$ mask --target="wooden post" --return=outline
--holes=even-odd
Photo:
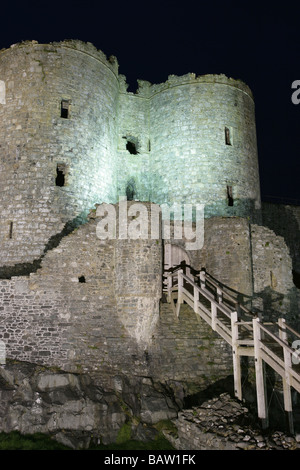
[[[219,287],[217,287],[217,299],[219,303],[222,303],[223,301],[223,292],[221,288]]]
[[[242,395],[241,374],[241,368],[240,357],[238,347],[238,327],[237,323],[238,319],[237,311],[231,312],[231,326],[232,340],[233,362],[234,384],[234,392],[236,397],[240,400],[242,400]]]
[[[195,313],[198,313],[198,308],[199,292],[198,290],[194,285],[193,289],[194,287],[194,309]]]
[[[199,275],[200,281],[200,287],[203,289],[205,289],[205,280],[206,274],[204,270],[201,270]]]
[[[211,326],[214,331],[216,330],[216,326],[217,312],[217,307],[212,301],[211,303]]]
[[[294,434],[294,428],[292,408],[292,401],[290,381],[290,375],[289,371],[292,367],[291,354],[286,348],[283,348],[284,360],[285,370],[285,374],[282,378],[283,384],[284,408],[286,413],[287,423],[288,429],[291,434]],[[285,319],[279,317],[278,321],[279,329],[279,336],[288,346],[286,328],[285,323]]]
[[[172,286],[173,278],[171,274],[168,276],[167,277],[167,302],[170,303],[171,301],[172,290]]]
[[[181,303],[183,303],[182,293],[183,285],[183,278],[182,276],[183,270],[178,270],[178,296],[176,308],[176,313],[177,317],[179,316],[180,308]]]
[[[258,416],[261,420],[262,424],[262,428],[265,429],[268,427],[268,413],[266,397],[266,391],[265,382],[263,361],[260,352],[260,348],[261,332],[259,324],[260,322],[258,318],[254,318],[253,321],[254,352],[255,362],[256,386],[257,400]]]

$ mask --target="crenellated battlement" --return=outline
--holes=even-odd
[[[118,69],[119,65],[116,57],[112,55],[108,57],[105,53],[95,47],[92,43],[88,42],[84,42],[79,40],[69,39],[65,39],[67,40],[56,42],[52,42],[47,44],[41,43],[35,40],[28,40],[17,43],[12,45],[8,48],[4,48],[0,50],[0,54],[11,51],[11,49],[16,50],[30,47],[37,48],[43,50],[47,52],[51,52],[55,53],[57,48],[68,48],[88,55],[103,63],[114,72],[115,75],[118,75]],[[30,52],[26,52],[27,54]]]
[[[198,76],[194,73],[189,73],[181,76],[173,75],[169,75],[167,81],[163,83],[157,84],[151,84],[150,82],[142,80],[138,80],[138,87],[136,94],[140,96],[150,98],[155,94],[160,93],[173,87],[185,85],[200,84],[217,84],[229,86],[233,87],[249,95],[253,100],[253,94],[250,88],[243,81],[229,78],[223,74],[215,75],[214,74],[198,75]]]

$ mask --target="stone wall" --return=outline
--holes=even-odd
[[[115,388],[114,376],[120,374],[151,377],[164,383],[170,383],[181,398],[190,393],[190,386],[200,388],[217,379],[231,374],[232,362],[231,353],[223,340],[219,337],[187,307],[177,319],[169,304],[160,303],[162,295],[162,248],[161,239],[132,240],[118,239],[99,239],[96,230],[100,219],[93,211],[88,222],[63,238],[56,248],[47,252],[42,261],[41,268],[27,276],[14,277],[10,280],[1,280],[0,305],[1,310],[0,325],[0,339],[5,342],[8,358],[59,367],[65,371],[88,373],[108,389]]]
[[[181,305],[179,318],[177,319],[169,304],[163,303],[161,306],[160,315],[151,345],[147,349],[151,376],[158,380],[165,382],[172,388],[181,405],[186,397],[206,388],[211,384],[232,375],[232,352],[230,346],[219,335],[214,332],[206,322],[196,315],[188,305]]]
[[[203,249],[199,254],[200,260],[200,264],[219,281],[229,288],[234,292],[244,295],[244,301],[251,297],[253,292],[252,280],[250,238],[249,231],[249,224],[247,220],[242,218],[213,218],[205,222],[205,241]]]
[[[5,277],[31,272],[26,263],[37,263],[52,242],[52,238],[62,232],[66,224],[74,226],[82,222],[95,203],[116,203],[119,196],[162,204],[205,203],[205,216],[235,216],[256,217],[259,213],[260,201],[253,94],[244,83],[223,76],[207,75],[200,78],[191,73],[180,77],[170,76],[165,83],[156,86],[141,80],[136,94],[128,92],[124,77],[118,75],[118,63],[114,57],[108,58],[91,44],[72,40],[59,43],[39,44],[35,41],[27,41],[0,51],[0,80],[1,86],[0,109],[0,152],[1,168],[0,181],[2,189],[0,238],[1,242],[0,266],[11,266]],[[231,133],[226,144],[225,127]]]
[[[205,204],[205,216],[209,217],[218,215],[259,217],[260,199],[254,108],[252,93],[246,85],[239,81],[232,80],[222,75],[218,76],[209,75],[197,77],[193,74],[188,74],[181,77],[170,76],[165,84],[153,85],[140,79],[137,94],[126,93],[126,85],[122,76],[119,113],[119,154],[120,162],[125,162],[124,171],[119,177],[118,191],[124,196],[130,173],[136,182],[136,198],[142,200],[146,198],[158,204],[189,203],[193,204],[200,203]],[[125,152],[126,135],[131,135],[138,144],[139,154],[132,156]],[[232,188],[233,205],[229,205],[228,187]],[[229,129],[231,142],[226,144],[225,128]]]
[[[275,320],[281,316],[294,320],[298,318],[299,304],[299,291],[295,286],[293,282],[292,267],[292,259],[288,248],[283,237],[276,235],[273,231],[266,227],[255,225],[251,225],[251,238],[254,292],[253,306],[266,316],[270,316]]]
[[[226,288],[241,301],[247,302],[247,299],[251,298],[253,293],[253,286],[251,260],[251,244],[249,228],[249,223],[246,219],[238,217],[229,218],[221,217],[213,217],[215,218],[205,219],[202,229],[203,239],[198,234],[198,240],[203,242],[199,250],[192,250],[186,249],[194,243],[196,239],[187,239],[184,235],[183,231],[183,237],[174,239],[174,228],[171,229],[171,238],[163,240],[165,244],[171,243],[179,246],[185,249],[189,259],[189,263],[195,270],[199,270],[203,268]],[[196,233],[195,224],[192,229]]]
[[[292,261],[288,247],[283,237],[279,236],[273,231],[261,225],[251,224],[246,219],[237,217],[228,218],[222,217],[213,217],[204,221],[203,229],[204,233],[202,249],[196,250],[186,250],[189,242],[183,235],[180,239],[164,239],[165,244],[171,243],[184,248],[189,259],[188,263],[196,270],[204,269],[220,283],[228,293],[249,308],[267,316],[271,314],[276,321],[279,316],[285,316],[293,321],[298,318],[299,304],[299,291],[293,282]],[[173,237],[173,228],[170,235]]]
[[[263,224],[273,230],[278,235],[283,237],[289,249],[292,258],[294,271],[300,274],[300,206],[279,204],[273,203],[263,202],[262,207],[262,212]]]
[[[254,109],[254,104],[250,90],[239,81],[233,81],[224,76],[208,76],[196,77],[193,73],[180,77],[170,76],[166,84],[152,87],[150,104],[151,144],[150,170],[152,177],[152,201],[159,204],[166,203],[205,203],[205,217],[243,215],[254,216],[255,210],[260,208],[260,199]],[[227,186],[232,188],[233,206],[229,205]],[[225,135],[225,127],[230,130],[230,144],[226,144]]]
[[[25,361],[59,367],[66,371],[88,373],[105,381],[107,387],[114,387],[113,377],[118,373],[153,377],[164,382],[176,383],[184,397],[192,383],[200,388],[217,379],[231,374],[232,360],[230,348],[205,323],[198,319],[188,306],[182,307],[181,314],[178,320],[169,305],[162,302],[162,283],[163,247],[161,238],[148,238],[129,239],[123,238],[101,239],[97,230],[101,220],[99,208],[91,212],[89,222],[81,226],[62,239],[56,248],[49,250],[42,260],[41,268],[27,276],[14,277],[0,280],[0,339],[6,343],[8,357]],[[291,261],[283,240],[267,228],[251,225],[251,242],[248,222],[240,218],[214,218],[206,221],[203,250],[187,252],[193,268],[199,269],[203,267],[240,301],[246,305],[266,313],[272,311],[276,315],[289,314],[297,298],[292,296]],[[135,207],[133,202],[128,204],[128,233],[140,225],[139,215],[130,212]],[[168,240],[181,246],[185,248],[185,240]],[[146,218],[150,215],[150,204],[145,204]],[[113,206],[119,218],[119,206]],[[117,232],[119,232],[119,221],[117,217]]]
[[[138,199],[142,201],[151,201],[150,171],[149,167],[151,146],[150,139],[149,98],[131,93],[126,92],[126,86],[124,82],[124,77],[119,75],[120,86],[120,90],[118,112],[118,145],[117,149],[118,167],[123,170],[117,172],[117,194],[120,196],[127,196],[127,198]],[[129,193],[133,191],[132,195]]]

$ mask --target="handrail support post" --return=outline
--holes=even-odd
[[[261,420],[263,430],[264,429],[268,428],[268,410],[266,396],[266,387],[263,360],[260,351],[261,333],[259,317],[252,320],[253,322],[254,351],[255,363],[256,387],[257,397],[257,402],[258,416]]]
[[[238,346],[238,327],[237,323],[238,319],[238,315],[236,311],[231,313],[231,329],[232,343],[233,361],[234,383],[234,388],[235,396],[240,400],[242,400],[242,396],[241,373],[241,364]]]
[[[294,434],[294,429],[292,407],[292,401],[290,381],[290,370],[292,366],[291,353],[283,346],[284,365],[285,373],[282,378],[283,384],[283,389],[284,407],[286,415],[288,429],[291,434]],[[278,318],[279,332],[279,338],[283,341],[288,345],[286,328],[285,319],[283,318]]]

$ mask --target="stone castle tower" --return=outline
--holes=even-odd
[[[66,224],[79,224],[96,203],[117,203],[120,196],[162,204],[205,203],[205,217],[226,216],[250,217],[254,221],[260,208],[260,198],[254,104],[251,91],[244,83],[222,76],[209,75],[197,77],[193,74],[177,77],[171,75],[165,83],[154,85],[141,80],[136,94],[127,92],[125,77],[118,74],[117,60],[113,57],[108,58],[93,46],[79,41],[67,41],[44,45],[33,41],[14,45],[0,53],[0,95],[1,220],[0,234],[1,242],[0,266],[22,266],[39,258],[52,238],[63,230]]]

